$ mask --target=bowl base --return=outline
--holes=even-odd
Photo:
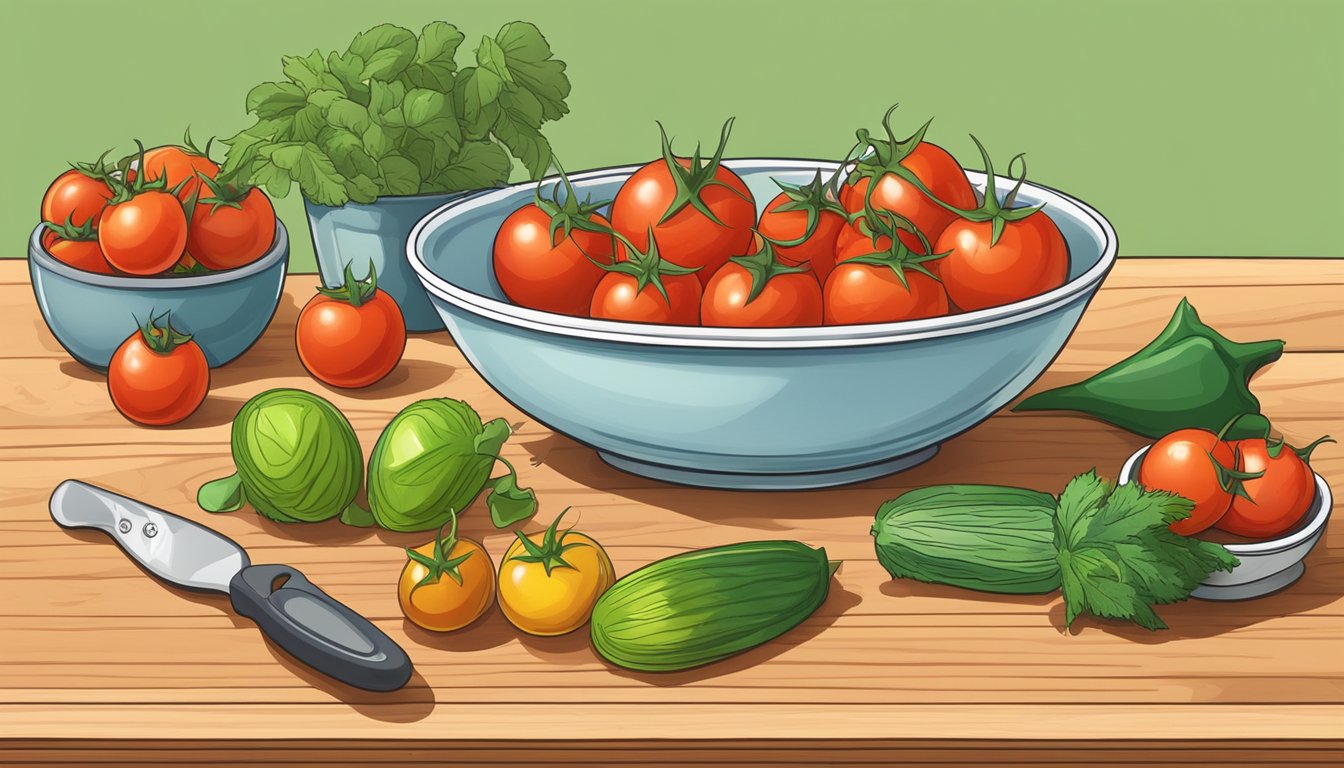
[[[1283,589],[1297,581],[1305,573],[1305,565],[1300,561],[1284,570],[1249,583],[1230,585],[1216,585],[1202,584],[1190,593],[1192,597],[1215,601],[1231,601],[1258,598]]]
[[[598,450],[599,457],[611,466],[629,473],[669,483],[708,488],[738,490],[799,490],[823,488],[851,484],[876,478],[906,470],[931,459],[939,450],[936,444],[916,452],[862,466],[810,473],[744,473],[697,470],[648,462]]]

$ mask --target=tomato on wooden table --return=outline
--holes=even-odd
[[[99,215],[114,194],[107,181],[110,170],[104,162],[105,155],[92,163],[77,163],[56,178],[44,193],[40,208],[41,220],[56,224],[80,227],[91,222],[96,223]]]
[[[506,218],[495,238],[493,249],[493,267],[500,286],[511,301],[529,308],[575,316],[587,316],[594,290],[606,273],[596,262],[611,264],[615,245],[608,220],[596,212],[610,201],[580,203],[568,177],[560,170],[566,193],[561,200],[556,188],[548,199],[537,194],[534,202],[523,206]]]
[[[498,580],[498,593],[501,610],[512,625],[527,633],[539,636],[555,636],[574,631],[587,622],[598,599],[615,582],[614,569],[609,556],[596,540],[572,529],[558,530],[563,511],[542,533],[524,534],[520,529],[501,562]]]
[[[813,181],[806,185],[795,186],[776,181],[783,191],[769,202],[759,218],[757,230],[760,236],[775,241],[775,252],[781,262],[792,265],[809,265],[819,283],[823,283],[835,263],[837,238],[847,225],[847,212],[831,194],[818,171]]]
[[[301,363],[314,378],[333,386],[345,388],[366,387],[384,378],[398,365],[406,343],[406,330],[403,316],[395,301],[384,291],[377,288],[375,268],[370,264],[368,277],[361,281],[354,278],[351,266],[346,264],[343,286],[335,288],[318,287],[319,292],[302,309],[296,325],[296,347]]]
[[[648,249],[642,252],[618,233],[619,246],[627,257],[602,267],[607,273],[599,282],[592,296],[589,315],[594,318],[631,322],[685,325],[698,325],[703,290],[695,269],[677,265],[661,258],[657,238],[650,232],[647,237]]]
[[[173,327],[166,314],[157,320],[152,318],[117,348],[109,362],[107,384],[113,404],[121,414],[130,420],[144,425],[161,426],[179,423],[192,414],[202,404],[209,390],[209,367],[202,351],[191,335],[182,333]]]
[[[484,614],[495,598],[495,569],[489,554],[479,542],[456,536],[457,521],[454,513],[450,518],[452,528],[447,536],[440,530],[433,541],[406,551],[408,558],[398,581],[398,599],[403,614],[413,623],[425,629],[438,632],[453,631],[467,626]]]
[[[77,269],[102,274],[116,274],[114,270],[104,257],[98,242],[94,221],[90,219],[81,226],[59,225],[52,222],[43,222],[45,229],[41,239],[42,245],[51,256],[64,263]]]
[[[893,225],[900,219],[889,212],[880,212],[874,216],[877,221],[890,221],[894,223],[878,236],[875,245],[865,238],[853,240],[837,256],[837,264],[830,274],[823,289],[825,325],[881,323],[927,318],[947,314],[950,309],[946,292],[925,264],[940,256],[913,252],[898,234],[909,230]]]
[[[1316,493],[1315,475],[1309,464],[1311,454],[1322,442],[1335,442],[1331,437],[1324,436],[1302,449],[1296,449],[1282,441],[1271,442],[1264,438],[1236,440],[1232,445],[1241,458],[1241,472],[1263,474],[1242,481],[1243,495],[1234,495],[1229,510],[1215,523],[1218,529],[1242,536],[1264,538],[1279,536],[1296,526],[1311,507]]]
[[[896,106],[892,106],[881,121],[886,139],[873,139],[865,128],[858,132],[859,144],[867,147],[868,153],[856,162],[850,181],[841,191],[840,201],[849,212],[858,216],[853,223],[853,232],[840,234],[843,241],[836,247],[846,247],[848,242],[868,233],[861,228],[868,210],[885,211],[896,214],[912,222],[931,241],[935,241],[957,215],[942,204],[964,209],[974,208],[976,202],[975,194],[963,170],[953,156],[939,145],[923,140],[931,122],[927,122],[905,140],[897,139],[889,123]],[[918,251],[920,244],[908,231],[899,235],[909,249]]]
[[[236,185],[205,178],[204,188],[193,206],[186,247],[195,262],[210,270],[233,269],[253,262],[262,257],[273,245],[276,228],[276,216],[272,203],[261,189],[247,185]]]
[[[822,298],[821,287],[813,273],[804,266],[785,264],[771,241],[763,240],[760,249],[756,254],[731,258],[708,282],[701,301],[700,320],[704,326],[733,327],[780,327],[817,326],[822,324]]]
[[[1001,203],[996,195],[994,170],[988,154],[979,140],[972,136],[981,152],[987,175],[985,201],[978,209],[965,211],[936,238],[935,249],[949,254],[935,264],[934,271],[943,281],[950,298],[961,309],[969,311],[1002,305],[1032,297],[1062,285],[1067,278],[1069,263],[1068,246],[1060,230],[1039,206],[1011,207],[1017,190],[1025,180],[1025,163],[1016,185]]]
[[[674,157],[667,135],[662,133],[663,158],[647,164],[630,176],[618,192],[612,206],[611,219],[614,229],[640,249],[649,249],[649,237],[656,236],[664,259],[675,265],[698,269],[702,286],[730,257],[746,254],[750,247],[756,216],[754,200],[743,180],[720,163],[733,122],[730,118],[724,125],[719,146],[708,162],[702,162],[699,147],[691,158]],[[616,258],[621,258],[619,245]]]

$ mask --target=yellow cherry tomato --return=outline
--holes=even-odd
[[[474,540],[456,538],[456,519],[453,515],[452,529],[447,537],[443,537],[441,528],[436,539],[413,549],[407,549],[408,560],[400,576],[398,593],[401,609],[409,620],[427,630],[443,632],[457,630],[470,624],[484,614],[494,599],[495,587],[494,564],[481,544]]]
[[[498,584],[499,602],[503,613],[514,626],[526,633],[542,636],[561,635],[577,629],[587,622],[597,600],[616,580],[610,559],[600,544],[587,535],[571,530],[556,532],[563,513],[544,531],[525,536],[520,530],[501,562]]]

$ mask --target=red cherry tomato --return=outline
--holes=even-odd
[[[93,221],[88,221],[81,227],[63,226],[45,222],[45,230],[41,238],[42,245],[51,256],[68,265],[81,270],[104,274],[115,274],[115,270],[107,263],[98,244],[96,231],[93,227]]]
[[[880,236],[876,246],[862,240],[855,240],[841,253],[824,286],[824,320],[827,325],[859,324],[893,322],[940,316],[949,312],[947,294],[938,281],[914,269],[903,269],[904,284],[891,266],[844,261],[891,248],[890,236]]]
[[[356,281],[347,265],[344,285],[335,289],[322,289],[302,309],[296,325],[296,347],[301,363],[313,377],[332,386],[347,388],[366,387],[384,378],[398,365],[407,342],[404,319],[398,305],[387,293],[376,287],[376,276],[371,267],[369,277],[362,281]]]
[[[170,191],[178,189],[178,185],[182,184],[177,196],[185,203],[193,194],[203,194],[209,190],[202,189],[200,179],[196,176],[198,172],[213,179],[219,173],[219,166],[203,154],[186,147],[171,145],[166,145],[144,151],[143,164],[146,182],[151,182],[166,177],[166,189]]]
[[[54,180],[45,193],[41,205],[41,219],[60,225],[68,223],[78,228],[92,220],[96,224],[98,218],[113,193],[106,182],[85,170],[75,168],[63,173]]]
[[[194,340],[172,328],[171,324],[156,325],[152,319],[147,325],[130,336],[114,353],[108,367],[108,388],[113,404],[124,417],[141,424],[155,426],[171,425],[183,421],[201,405],[209,390],[209,367],[202,351]]]
[[[1232,494],[1219,469],[1236,471],[1236,458],[1233,447],[1213,433],[1203,429],[1181,429],[1162,437],[1146,453],[1139,468],[1138,483],[1150,490],[1161,490],[1181,496],[1195,504],[1190,516],[1171,525],[1171,531],[1184,535],[1192,535],[1211,527],[1223,517],[1230,507]]]
[[[187,235],[187,219],[180,200],[167,192],[159,191],[138,192],[126,201],[108,205],[103,211],[98,222],[98,242],[108,262],[120,271],[136,275],[154,275],[172,268],[180,259],[186,247]]]
[[[608,234],[571,227],[568,236],[560,227],[551,238],[550,231],[553,215],[530,203],[511,214],[501,226],[494,241],[493,260],[495,275],[505,294],[516,304],[539,310],[577,316],[587,316],[594,289],[606,273],[589,259],[611,263],[613,255],[613,238]],[[608,220],[594,212],[583,219],[593,225],[609,228]]]
[[[700,320],[704,326],[735,327],[768,327],[817,326],[822,324],[822,296],[820,286],[811,271],[777,271],[780,267],[789,268],[780,260],[761,268],[767,270],[759,276],[735,259],[719,269],[706,286],[701,303]],[[757,281],[763,281],[756,296],[750,296]]]
[[[269,198],[258,187],[244,193],[230,193],[226,199],[210,197],[210,190],[204,190],[202,198],[195,205],[187,235],[186,249],[198,263],[210,270],[233,269],[253,262],[262,257],[273,245],[276,228],[276,216]]]
[[[954,157],[944,149],[922,138],[927,125],[905,140],[897,140],[890,126],[893,106],[882,120],[887,139],[869,139],[870,153],[856,163],[858,178],[841,190],[841,203],[852,213],[862,213],[866,207],[897,214],[912,222],[931,241],[936,240],[946,226],[956,218],[956,214],[941,206],[910,182],[900,176],[898,171],[911,174],[941,202],[966,210],[976,205],[975,194],[964,172]],[[911,250],[919,250],[920,243],[904,231],[900,237]]]
[[[660,278],[667,295],[663,297],[651,282],[640,289],[634,276],[610,272],[598,283],[591,301],[590,316],[594,318],[631,322],[679,325],[698,325],[702,290],[699,279],[692,275],[671,275]]]
[[[1058,227],[1042,212],[1038,211],[1021,220],[1005,222],[999,241],[991,245],[992,223],[958,219],[945,229],[934,246],[936,252],[949,254],[933,262],[933,270],[942,280],[951,299],[958,307],[968,311],[1002,305],[1032,297],[1063,285],[1067,277],[1069,260],[1066,242]]]
[[[699,279],[703,285],[731,257],[746,254],[750,248],[756,216],[754,200],[742,179],[719,163],[732,120],[725,124],[718,150],[707,164],[694,168],[690,158],[673,158],[667,138],[663,137],[664,159],[654,161],[639,169],[623,184],[613,203],[611,219],[614,228],[639,248],[649,248],[649,231],[656,237],[663,258],[676,265],[699,269]]]
[[[775,251],[780,261],[792,265],[810,265],[819,283],[823,283],[835,263],[837,237],[846,227],[846,218],[826,204],[824,188],[819,174],[811,185],[798,188],[793,194],[782,192],[769,202],[760,217],[757,227],[759,234],[778,243],[792,243],[807,234],[809,219],[814,222],[812,233],[802,242],[796,245],[777,245]]]
[[[1256,538],[1271,538],[1285,533],[1298,524],[1311,507],[1316,492],[1315,475],[1305,458],[1319,443],[1330,439],[1326,436],[1299,453],[1287,444],[1280,444],[1276,456],[1271,456],[1271,445],[1263,438],[1238,440],[1232,444],[1241,457],[1241,472],[1264,474],[1259,477],[1242,480],[1242,487],[1246,496],[1234,495],[1229,509],[1216,524],[1217,528],[1238,535]]]

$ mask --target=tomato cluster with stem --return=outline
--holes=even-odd
[[[1171,523],[1172,531],[1188,536],[1212,528],[1251,538],[1276,537],[1294,528],[1308,512],[1315,495],[1315,477],[1309,463],[1312,452],[1323,442],[1335,442],[1327,435],[1299,450],[1288,445],[1282,437],[1272,440],[1267,426],[1263,437],[1232,440],[1223,439],[1229,429],[1244,417],[1238,415],[1216,434],[1206,429],[1183,429],[1171,432],[1152,445],[1139,468],[1138,483],[1151,490],[1162,490],[1184,497],[1193,504],[1189,516]]]
[[[895,105],[884,114],[880,136],[859,128],[854,144],[828,180],[818,170],[811,181],[799,184],[775,180],[780,190],[757,214],[750,188],[722,160],[734,119],[725,121],[715,152],[704,158],[699,144],[688,158],[676,155],[660,122],[661,157],[634,170],[610,202],[610,221],[602,217],[603,203],[579,202],[562,168],[551,199],[537,198],[508,217],[496,236],[494,271],[504,292],[513,302],[536,309],[622,321],[744,327],[766,327],[895,322],[987,308],[1024,299],[1062,285],[1068,274],[1068,251],[1063,236],[1039,207],[1012,205],[1026,177],[1023,155],[1014,156],[1009,171],[1021,162],[1021,175],[1007,197],[999,199],[990,155],[973,135],[987,170],[985,197],[980,202],[966,174],[951,153],[925,138],[932,120],[900,139],[891,126]],[[701,287],[698,313],[688,308],[694,291],[666,288],[663,278],[680,277],[661,263],[694,271]],[[638,265],[615,266],[637,257]]]
[[[272,246],[277,223],[274,208],[264,192],[239,180],[220,177],[220,166],[209,158],[210,142],[202,150],[193,143],[188,130],[181,145],[169,144],[147,149],[136,139],[136,151],[111,164],[106,151],[94,162],[76,163],[55,179],[42,198],[41,215],[46,231],[41,241],[51,256],[78,269],[105,274],[143,276],[194,273],[236,268],[261,258]]]

